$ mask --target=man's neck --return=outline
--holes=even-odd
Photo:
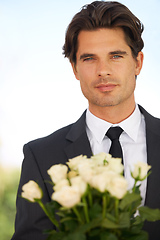
[[[121,122],[126,119],[134,112],[135,108],[135,101],[132,105],[126,106],[127,105],[123,106],[119,107],[120,106],[113,106],[105,107],[93,108],[89,106],[89,109],[92,114],[101,119],[105,121],[109,122],[113,124],[116,124]]]

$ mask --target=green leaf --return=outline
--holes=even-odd
[[[109,213],[107,213],[106,216],[106,218],[113,222],[116,222],[116,219],[114,215]]]
[[[55,217],[55,213],[59,207],[60,206],[57,202],[53,201],[50,202],[46,204],[45,203],[45,207],[49,213],[52,217]]]
[[[102,220],[101,226],[108,229],[116,229],[120,227],[120,225],[115,223],[110,220],[106,218]]]
[[[100,204],[96,203],[94,203],[92,207],[89,208],[89,215],[90,219],[94,219],[98,217],[102,212],[102,206]]]
[[[74,218],[70,216],[65,216],[67,217],[63,217],[60,221],[62,223],[68,221],[74,221],[74,223],[77,219]]]
[[[144,220],[143,222],[142,216],[141,218],[138,214],[136,217],[131,220],[131,231],[135,233],[139,233],[141,230],[144,224]]]
[[[135,192],[136,194],[140,194],[140,188],[141,184],[139,184],[139,185],[135,187]]]
[[[123,234],[120,239],[127,240],[148,240],[148,233],[144,231],[141,231],[137,234],[133,234],[135,233],[128,232],[128,234],[124,236]]]
[[[66,236],[62,239],[60,240],[87,240],[86,237],[86,235],[82,233],[78,232],[76,233],[72,233],[67,236]]]
[[[101,229],[99,228],[95,228],[97,229],[92,229],[88,234],[88,238],[91,239],[96,239],[97,240],[97,238],[99,238],[100,233]]]
[[[123,212],[125,213],[121,213],[119,216],[119,221],[120,222],[116,223],[116,220],[114,216],[110,214],[106,214],[106,218],[102,220],[102,222],[101,226],[108,229],[113,229],[128,228],[130,227],[130,217],[128,212]]]
[[[133,193],[128,193],[121,201],[119,205],[119,207],[122,211],[123,210],[126,208],[132,206],[130,205],[134,203],[137,202],[138,207],[139,206],[141,202],[141,196],[139,194]]]
[[[70,218],[66,219],[68,218],[64,219],[63,218],[63,223],[62,223],[64,227],[65,231],[72,232],[77,228],[78,224],[78,222],[73,219]]]
[[[142,223],[143,222],[141,217],[138,215],[132,219],[131,224],[134,225],[138,225]]]
[[[97,228],[95,227],[100,227],[101,225],[102,220],[102,216],[99,217],[94,219],[88,223],[84,224],[78,228],[78,231],[84,233],[88,232],[92,229]]]
[[[100,240],[118,240],[117,236],[115,234],[108,232],[102,232],[100,235]]]
[[[120,228],[129,228],[130,226],[130,217],[129,212],[123,212],[125,213],[121,213],[119,217],[119,224]]]
[[[139,210],[140,216],[145,220],[154,222],[152,221],[155,221],[160,220],[160,210],[158,209],[152,209],[148,207],[144,206],[143,206],[139,208]]]

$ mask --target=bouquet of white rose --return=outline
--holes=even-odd
[[[22,197],[32,202],[37,202],[42,208],[57,230],[53,230],[47,231],[48,235],[48,240],[126,240],[130,239],[135,240],[148,240],[148,235],[142,228],[145,220],[152,221],[160,220],[160,209],[151,209],[145,206],[141,206],[140,183],[142,181],[149,175],[150,166],[140,162],[135,165],[135,169],[130,172],[135,181],[133,188],[131,190],[127,190],[128,185],[126,180],[123,175],[123,166],[120,158],[112,158],[111,155],[105,153],[101,153],[88,158],[82,155],[69,160],[65,165],[60,164],[52,166],[48,171],[52,181],[54,191],[51,197],[52,201],[44,205],[41,200],[43,196],[42,190],[35,181],[30,181],[22,186]],[[56,214],[59,218],[59,222],[57,220]]]

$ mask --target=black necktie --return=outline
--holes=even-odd
[[[110,127],[106,134],[106,136],[108,136],[112,142],[111,145],[109,152],[112,156],[113,157],[117,158],[121,158],[122,160],[122,164],[123,162],[123,156],[122,149],[120,144],[119,139],[120,136],[123,131],[123,129],[122,128],[117,126],[118,127]]]

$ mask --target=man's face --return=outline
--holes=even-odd
[[[89,108],[92,113],[101,108],[107,107],[122,106],[129,106],[134,104],[134,92],[135,88],[136,80],[135,76],[139,74],[141,69],[143,60],[143,56],[142,52],[139,52],[137,59],[134,59],[130,48],[127,44],[125,38],[124,32],[121,28],[109,29],[104,28],[93,31],[80,31],[78,38],[78,48],[76,56],[76,65],[72,64],[73,69],[76,77],[80,82],[81,88],[84,95],[88,100],[89,104]]]

